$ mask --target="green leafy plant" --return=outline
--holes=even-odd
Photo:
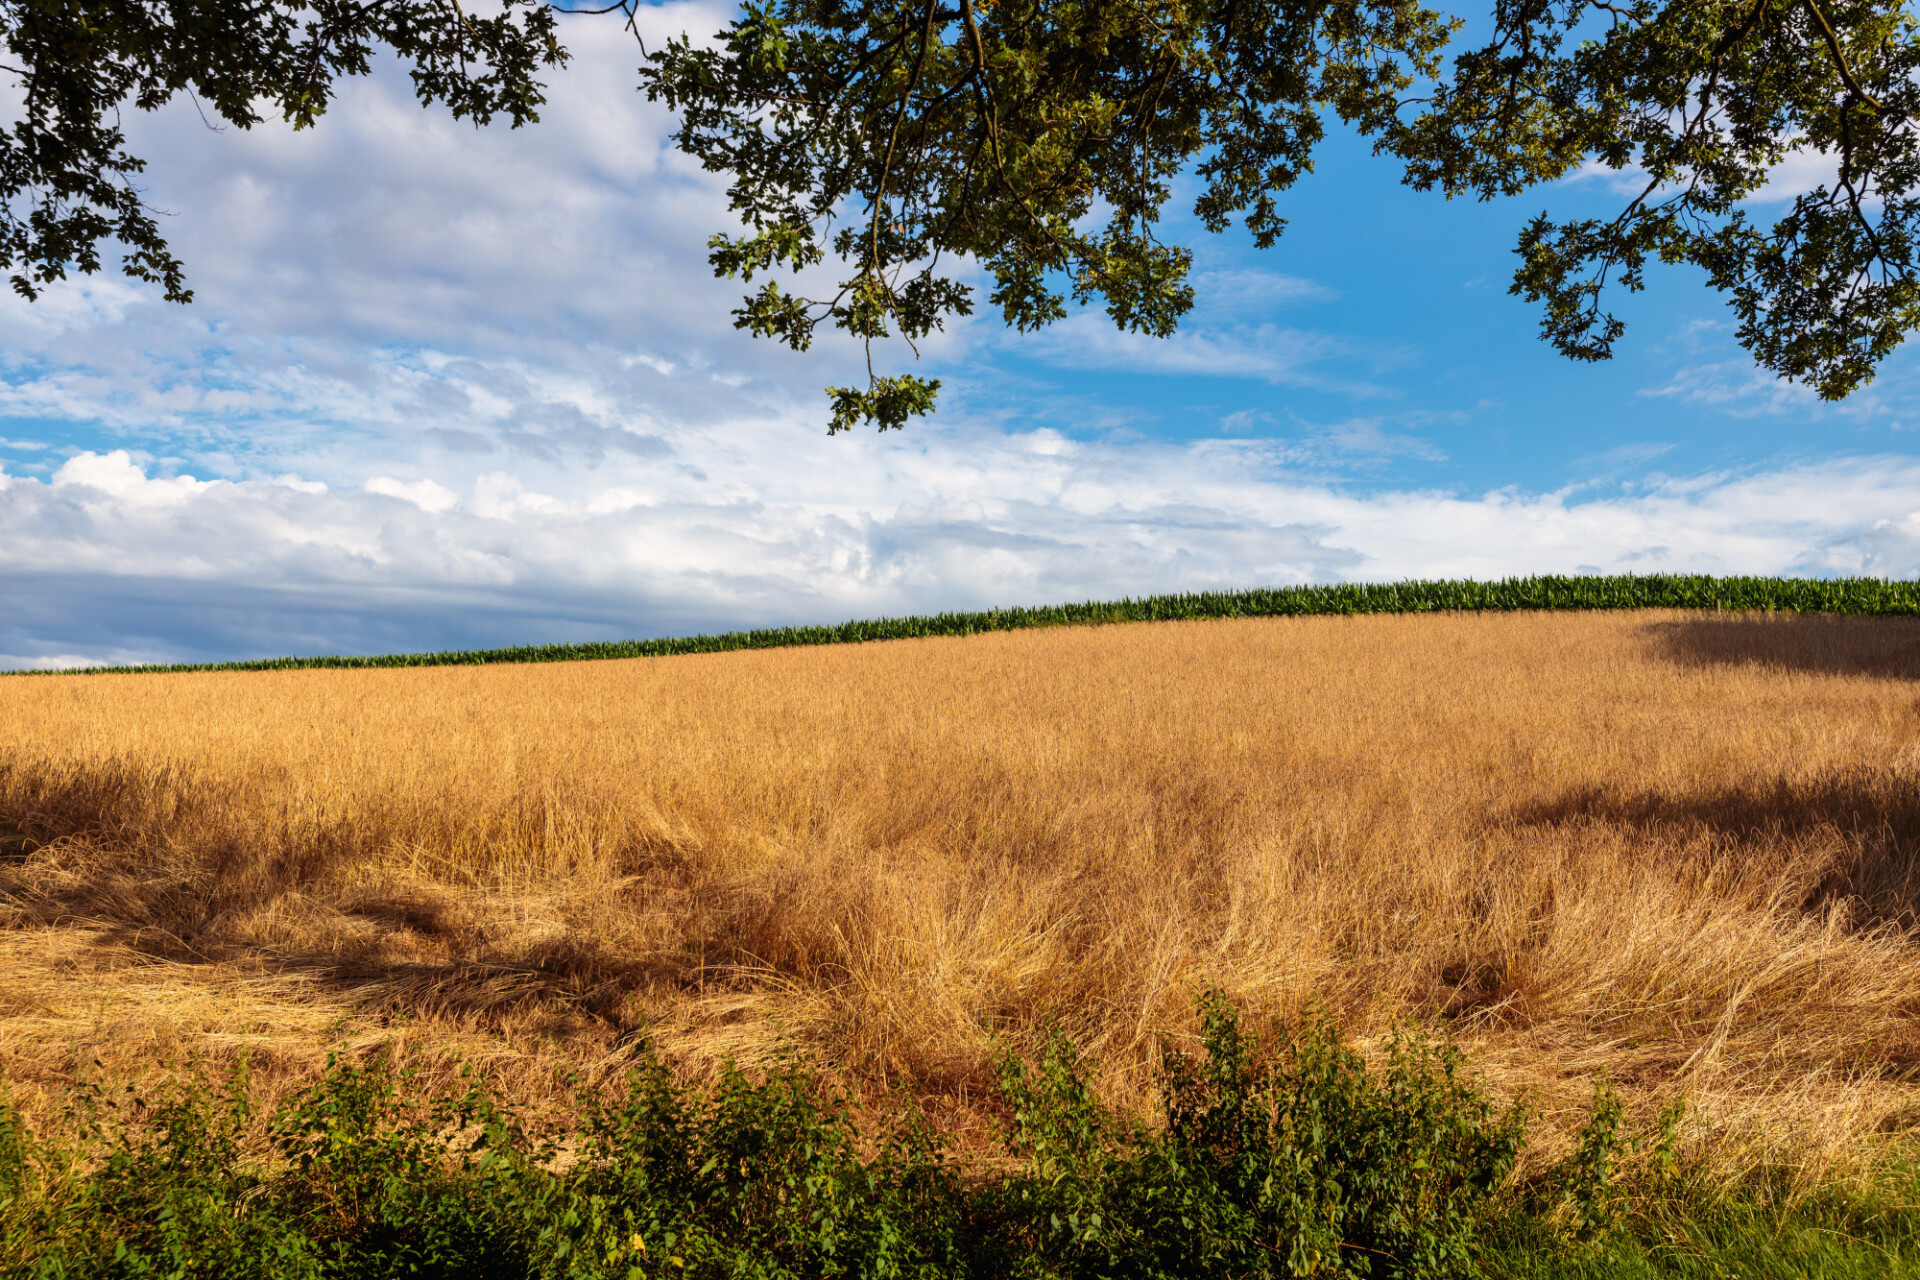
[[[680,1086],[660,1062],[646,1057],[620,1089],[582,1094],[576,1121],[540,1137],[475,1084],[436,1093],[383,1057],[336,1056],[323,1078],[263,1118],[253,1115],[243,1070],[212,1083],[196,1072],[149,1100],[79,1088],[65,1138],[32,1136],[0,1097],[0,1275],[44,1280],[175,1278],[539,1277],[543,1280],[958,1280],[1010,1276],[1067,1280],[1198,1280],[1216,1277],[1453,1277],[1630,1255],[1615,1212],[1622,1120],[1617,1099],[1605,1085],[1571,1155],[1546,1178],[1546,1198],[1509,1185],[1525,1127],[1519,1109],[1494,1107],[1449,1046],[1408,1030],[1386,1038],[1372,1065],[1317,1008],[1265,1039],[1248,1032],[1230,1003],[1206,996],[1197,1047],[1167,1049],[1159,1124],[1103,1106],[1078,1048],[1055,1033],[1031,1060],[1009,1056],[1000,1069],[1004,1158],[958,1168],[918,1109],[904,1103],[890,1121],[866,1124],[850,1099],[795,1060],[755,1074],[729,1067],[709,1089]],[[1805,1240],[1839,1223],[1887,1258],[1920,1257],[1920,1215],[1827,1197],[1802,1213]],[[1760,1219],[1736,1205],[1714,1220],[1745,1250]]]
[[[1201,1054],[1169,1050],[1163,1082],[1165,1130],[1124,1123],[1100,1110],[1070,1044],[1056,1037],[1035,1070],[1013,1062],[1003,1069],[1003,1091],[1014,1109],[1013,1146],[1031,1172],[1007,1188],[1033,1264],[1049,1275],[1166,1277],[1359,1275],[1448,1276],[1472,1269],[1476,1227],[1513,1167],[1525,1130],[1519,1109],[1498,1110],[1461,1074],[1457,1053],[1408,1032],[1390,1038],[1381,1069],[1372,1072],[1322,1011],[1312,1010],[1271,1045],[1246,1035],[1232,1006],[1216,995],[1203,999]]]
[[[1617,1178],[1625,1109],[1610,1082],[1603,1077],[1596,1082],[1593,1101],[1588,1118],[1576,1136],[1573,1150],[1557,1165],[1550,1180],[1560,1198],[1560,1208],[1575,1239],[1588,1239],[1607,1230],[1614,1222],[1618,1204]]]

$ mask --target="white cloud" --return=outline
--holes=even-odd
[[[54,473],[51,483],[54,488],[94,490],[98,498],[81,498],[82,503],[97,502],[99,498],[114,500],[123,507],[176,507],[189,501],[209,485],[190,476],[167,478],[149,478],[126,450],[115,450],[105,456],[84,452],[69,459]]]
[[[1580,469],[1610,474],[1643,466],[1672,452],[1675,447],[1672,442],[1627,442],[1576,460],[1573,465]]]
[[[1119,331],[1102,311],[1087,308],[1035,335],[1006,337],[1003,343],[1019,343],[1019,351],[1058,367],[1172,375],[1253,379],[1277,385],[1338,391],[1363,397],[1390,393],[1353,367],[1375,371],[1402,358],[1396,351],[1369,351],[1364,345],[1329,334],[1269,324],[1185,325],[1167,339]]]
[[[1673,398],[1689,404],[1707,407],[1738,417],[1810,411],[1820,404],[1817,394],[1803,383],[1791,382],[1755,365],[1749,358],[1684,364],[1675,371],[1665,385],[1640,391],[1642,396]]]
[[[1792,151],[1769,172],[1766,184],[1749,199],[1750,203],[1765,204],[1785,202],[1824,186],[1831,190],[1835,187],[1839,174],[1839,154],[1803,145]],[[1869,193],[1867,204],[1877,208],[1881,202],[1878,191]]]
[[[1195,310],[1203,316],[1252,312],[1265,313],[1277,306],[1332,300],[1338,295],[1325,285],[1306,278],[1254,268],[1223,268],[1196,272],[1191,276],[1196,295]]]
[[[397,482],[321,490],[269,480],[193,484],[148,477],[122,453],[76,455],[62,472],[112,478],[109,486],[8,477],[0,495],[0,649],[24,664],[57,657],[147,658],[435,647],[671,633],[707,628],[1252,585],[1576,570],[1913,574],[1920,569],[1920,461],[1867,458],[1770,472],[1663,480],[1636,494],[1580,503],[1562,494],[1349,493],[1291,478],[1281,446],[1219,439],[1183,445],[1070,442],[1050,432],[1008,434],[949,426],[911,438],[828,440],[746,422],[685,443],[709,478],[677,466],[610,479],[577,473],[572,488],[539,494],[500,471],[407,486],[433,502],[391,501]],[[757,486],[722,468],[729,452],[785,440]]]
[[[368,493],[396,498],[409,502],[431,514],[439,514],[453,507],[459,499],[452,491],[428,478],[409,483],[387,476],[375,476],[367,481],[365,488]],[[325,492],[324,483],[316,491],[299,484],[287,484],[286,487],[298,488],[305,492]]]

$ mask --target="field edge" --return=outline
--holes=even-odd
[[[605,660],[971,635],[1052,627],[1234,618],[1459,612],[1682,610],[1815,613],[1861,616],[1920,616],[1920,581],[1861,577],[1828,579],[1697,575],[1537,575],[1489,581],[1466,579],[1408,580],[1394,583],[1314,585],[1127,597],[1111,601],[853,620],[835,625],[793,626],[641,640],[545,644],[486,649],[376,655],[315,655],[200,663],[112,665],[0,671],[0,675],[143,674],[314,669],[368,669]]]

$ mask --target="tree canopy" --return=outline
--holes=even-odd
[[[986,300],[1022,332],[1063,318],[1070,302],[1100,302],[1120,328],[1164,337],[1192,306],[1191,250],[1160,234],[1177,175],[1197,180],[1196,218],[1212,232],[1241,221],[1263,248],[1285,230],[1280,197],[1307,173],[1332,120],[1357,130],[1417,188],[1488,200],[1595,167],[1631,176],[1638,191],[1613,218],[1534,219],[1520,229],[1512,291],[1540,306],[1543,337],[1573,359],[1605,360],[1624,329],[1607,297],[1644,287],[1649,261],[1695,265],[1736,311],[1739,339],[1762,366],[1838,400],[1863,385],[1920,319],[1915,253],[1920,205],[1920,39],[1902,0],[1498,0],[1473,22],[1404,0],[773,0],[745,4],[718,36],[684,36],[642,56],[642,86],[680,114],[676,145],[727,179],[743,232],[714,235],[712,266],[754,287],[735,315],[739,326],[805,350],[823,322],[868,342],[868,385],[830,389],[834,432],[867,420],[887,429],[931,408],[939,382],[871,367],[872,341],[897,333],[912,344],[976,305],[958,262],[976,262],[992,283]],[[185,91],[244,128],[265,104],[301,128],[325,111],[338,77],[364,73],[380,44],[410,62],[417,95],[476,122],[536,120],[542,70],[564,62],[554,9],[538,0],[504,0],[471,14],[455,0],[0,0],[8,51],[26,108],[0,140],[0,249],[23,295],[72,269],[98,270],[101,241],[120,241],[126,271],[186,301],[184,277],[132,182],[143,163],[127,153],[116,114],[126,102],[148,110]],[[1752,202],[1794,152],[1822,157],[1831,174],[1769,221]],[[793,290],[793,273],[837,263],[835,286],[818,297]],[[631,17],[636,0],[603,11]]]
[[[538,73],[565,61],[553,9],[542,0],[499,0],[492,14],[468,14],[452,0],[0,0],[5,53],[0,69],[12,76],[19,104],[17,120],[0,132],[0,259],[16,292],[30,299],[71,270],[98,271],[102,241],[118,241],[126,275],[163,286],[168,301],[190,302],[183,265],[170,251],[134,180],[147,165],[128,151],[120,116],[127,106],[150,111],[185,93],[232,126],[252,128],[268,108],[298,129],[313,126],[331,103],[338,77],[368,74],[375,51],[384,46],[409,62],[415,90],[423,104],[444,103],[455,116],[484,124],[503,114],[517,127],[534,120],[544,99]]]

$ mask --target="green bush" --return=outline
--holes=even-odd
[[[540,1137],[476,1086],[432,1096],[381,1057],[333,1060],[324,1078],[262,1119],[252,1116],[244,1073],[209,1088],[198,1075],[150,1103],[77,1089],[63,1133],[36,1140],[0,1094],[0,1274],[43,1280],[149,1277],[565,1277],[569,1280],[930,1280],[934,1277],[1135,1278],[1541,1275],[1613,1261],[1655,1276],[1678,1254],[1643,1250],[1619,1230],[1620,1109],[1605,1088],[1575,1152],[1535,1188],[1511,1185],[1523,1133],[1518,1109],[1497,1109],[1463,1073],[1457,1053],[1412,1033],[1391,1037],[1373,1070],[1317,1011],[1266,1043],[1246,1032],[1228,1003],[1205,999],[1199,1052],[1166,1054],[1163,1123],[1149,1126],[1103,1108],[1073,1043],[1056,1034],[1033,1061],[1004,1062],[1005,1157],[960,1171],[910,1104],[891,1123],[863,1128],[849,1099],[793,1061],[754,1077],[730,1068],[710,1090],[678,1088],[660,1063],[647,1059],[614,1096],[584,1096],[574,1125]],[[1835,1222],[1878,1234],[1877,1258],[1900,1262],[1920,1239],[1912,1209],[1868,1210],[1823,1208],[1796,1240],[1848,1259],[1852,1242],[1813,1233]],[[1754,1232],[1739,1226],[1727,1248],[1756,1249]],[[1750,1223],[1722,1205],[1715,1223]]]
[[[1010,1061],[1001,1086],[1015,1113],[1014,1142],[1026,1171],[1003,1188],[1017,1258],[1029,1275],[1140,1277],[1383,1275],[1436,1278],[1471,1272],[1476,1226],[1514,1166],[1524,1131],[1518,1108],[1499,1113],[1460,1074],[1457,1054],[1407,1034],[1390,1040],[1382,1070],[1372,1074],[1322,1014],[1312,1013],[1276,1045],[1262,1046],[1244,1033],[1230,1005],[1213,996],[1203,1003],[1203,1055],[1169,1054],[1163,1080],[1165,1130],[1123,1124],[1100,1112],[1069,1043],[1056,1037],[1035,1069]]]

